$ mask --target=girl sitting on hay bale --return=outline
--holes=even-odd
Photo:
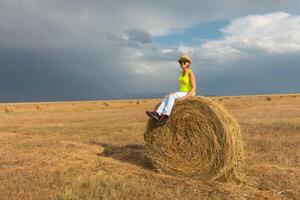
[[[168,120],[171,113],[172,108],[174,104],[175,99],[182,101],[190,97],[191,96],[195,96],[196,94],[196,81],[195,76],[191,69],[190,70],[191,61],[190,57],[186,54],[183,54],[178,61],[182,70],[180,72],[180,76],[178,80],[179,84],[179,91],[169,93],[169,94],[165,96],[162,102],[158,108],[153,112],[149,111],[145,111],[147,112],[145,113],[153,119],[157,121],[157,125],[164,125]]]

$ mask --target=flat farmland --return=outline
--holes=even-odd
[[[184,178],[180,178],[159,173],[151,163],[145,151],[143,136],[148,119],[145,111],[153,108],[162,99],[140,99],[118,100],[15,103],[0,103],[0,199],[60,199],[64,200],[91,199],[259,199],[300,199],[300,94],[278,94],[274,95],[236,96],[210,97],[223,105],[239,122],[244,142],[246,157],[243,169],[245,176],[245,180],[242,184],[230,183],[206,182]]]

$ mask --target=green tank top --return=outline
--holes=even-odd
[[[188,75],[191,70],[190,68],[185,74],[183,77],[182,72],[181,70],[180,72],[180,76],[178,80],[179,84],[179,91],[182,92],[189,92],[192,88],[192,86],[190,80],[189,75]],[[193,94],[195,97],[195,92]]]

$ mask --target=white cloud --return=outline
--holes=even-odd
[[[167,48],[165,49],[161,49],[162,53],[170,53],[174,52],[174,49]]]
[[[238,50],[247,52],[247,49],[255,49],[264,51],[268,53],[287,53],[296,51],[300,51],[300,16],[294,16],[286,13],[278,12],[279,13],[274,13],[262,15],[253,15],[232,20],[229,26],[221,30],[225,35],[224,40],[218,42],[220,46],[230,45],[233,48]]]
[[[224,35],[222,39],[216,40],[207,40],[200,46],[186,47],[188,46],[179,47],[179,50],[183,52],[189,52],[196,59],[200,61],[222,62],[234,60],[244,57],[260,54],[286,54],[300,51],[300,16],[291,15],[283,12],[279,12],[262,15],[251,15],[231,20],[230,24],[228,26],[221,29]]]
[[[259,55],[276,54],[287,54],[300,51],[300,16],[291,15],[283,12],[277,12],[263,15],[251,15],[234,19],[231,20],[229,25],[221,29],[222,33],[224,34],[222,38],[218,40],[207,40],[200,46],[189,46],[182,44],[175,48],[169,48],[167,49],[161,48],[154,43],[144,44],[132,47],[130,51],[126,50],[126,55],[129,63],[134,59],[139,70],[133,70],[136,71],[150,73],[156,73],[155,68],[160,65],[164,61],[169,63],[175,66],[177,57],[182,53],[189,53],[192,59],[198,63],[212,65],[222,65],[222,63],[237,60],[243,58]],[[139,53],[139,57],[134,56]],[[130,48],[128,44],[126,48]]]
[[[252,15],[231,20],[230,24],[221,30],[224,34],[224,38],[217,40],[209,40],[205,42],[199,47],[194,47],[193,56],[200,61],[224,62],[229,61],[236,60],[240,58],[261,54],[288,54],[296,51],[300,51],[300,16],[295,16],[281,12],[273,13],[262,15]]]

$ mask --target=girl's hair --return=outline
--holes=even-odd
[[[190,68],[191,63],[190,62],[186,62],[188,63],[188,67],[186,68]]]

